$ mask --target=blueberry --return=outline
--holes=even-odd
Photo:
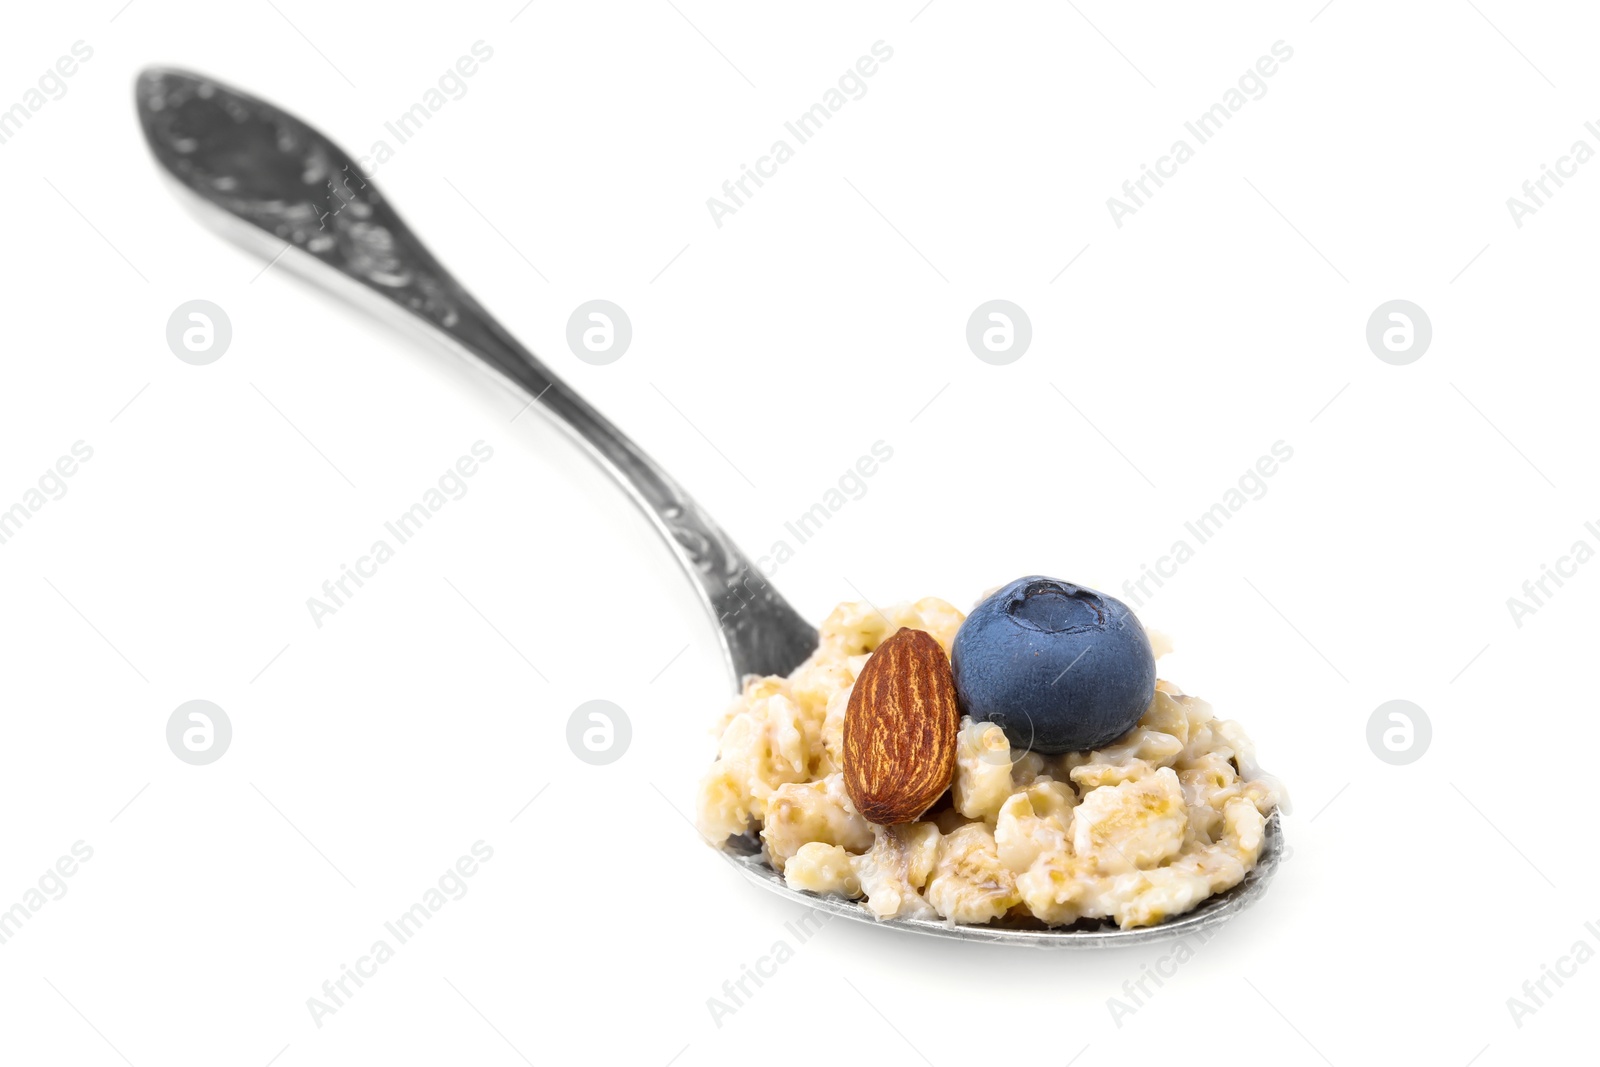
[[[1154,656],[1142,625],[1124,603],[1094,590],[1039,575],[1015,580],[977,606],[962,625],[952,646],[952,670],[960,709],[976,721],[991,721],[1002,727],[1014,750],[1027,749],[1044,754],[1091,750],[1114,741],[1133,729],[1153,698],[1156,675]]]

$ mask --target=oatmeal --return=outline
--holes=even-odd
[[[878,919],[911,918],[977,924],[1028,915],[1054,926],[1105,918],[1125,928],[1156,924],[1238,884],[1261,857],[1266,818],[1279,803],[1281,788],[1258,767],[1250,740],[1236,723],[1215,718],[1209,705],[1161,679],[1146,691],[1124,687],[1146,705],[1113,727],[1125,731],[1087,751],[1050,751],[1050,744],[1014,745],[1017,736],[1102,728],[1104,724],[1054,723],[1039,714],[1020,726],[1016,713],[975,722],[965,692],[958,728],[951,714],[953,762],[948,789],[926,810],[894,825],[876,825],[859,814],[846,780],[844,733],[853,689],[877,647],[904,630],[923,631],[949,656],[966,619],[961,612],[942,600],[930,598],[880,611],[867,604],[841,603],[822,624],[818,650],[788,677],[751,678],[720,721],[718,755],[699,787],[698,827],[713,844],[752,831],[759,833],[766,860],[795,889],[859,900]],[[1031,634],[1077,633],[1039,609],[1021,619]],[[1140,639],[1164,652],[1165,639],[1144,637]],[[965,666],[971,687],[987,681]]]

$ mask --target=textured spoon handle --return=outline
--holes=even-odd
[[[286,257],[309,257],[432,327],[452,347],[483,361],[541,405],[619,482],[657,527],[702,595],[718,626],[735,678],[748,673],[786,673],[814,648],[815,635],[683,489],[621,432],[525,349],[444,269],[349,157],[320,132],[276,107],[193,74],[154,69],[140,76],[136,95],[140,119],[153,154],[183,187],[214,207],[286,243],[276,253]],[[300,272],[327,282],[326,271]]]

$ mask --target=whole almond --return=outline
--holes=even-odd
[[[959,714],[949,658],[935,639],[924,631],[902,628],[876,648],[857,679],[848,702],[843,733],[843,777],[848,794],[860,814],[874,824],[891,825],[914,821],[950,786],[955,767]]]

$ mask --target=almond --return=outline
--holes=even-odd
[[[843,777],[848,794],[859,813],[873,824],[892,825],[914,821],[949,788],[955,769],[959,714],[949,658],[935,639],[924,631],[902,628],[875,649],[856,681],[848,702],[843,733]]]

